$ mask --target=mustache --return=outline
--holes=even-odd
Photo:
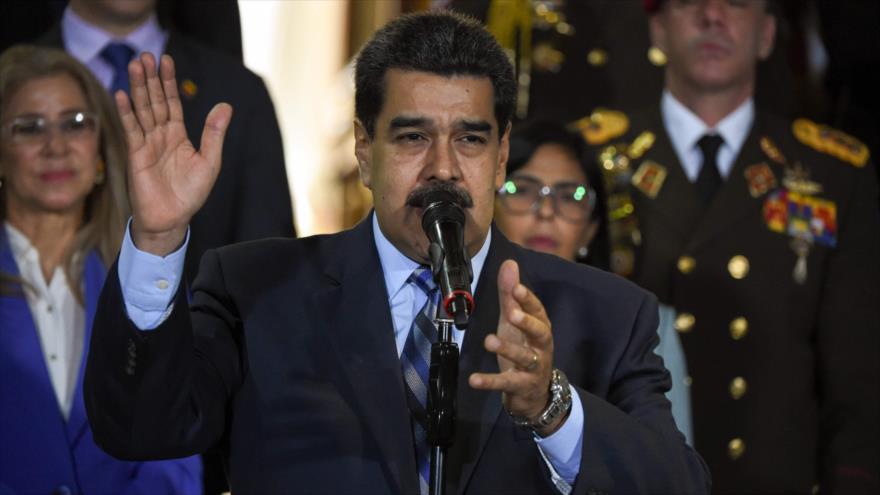
[[[426,201],[430,194],[440,191],[451,194],[459,205],[464,208],[469,208],[473,206],[473,200],[470,194],[465,190],[456,186],[450,182],[436,182],[417,188],[408,194],[405,205],[413,207],[423,208],[427,206]]]

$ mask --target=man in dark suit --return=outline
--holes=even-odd
[[[130,65],[133,107],[122,92],[115,95],[130,143],[133,219],[125,245],[100,303],[86,375],[86,403],[98,444],[120,458],[161,458],[223,445],[233,493],[428,493],[424,432],[424,343],[430,340],[436,289],[427,271],[427,239],[420,225],[424,196],[438,189],[456,196],[466,212],[464,239],[475,276],[476,309],[466,332],[452,332],[462,348],[457,430],[446,464],[448,493],[580,493],[623,492],[688,493],[708,490],[708,475],[700,459],[676,429],[664,394],[670,378],[655,353],[657,309],[653,298],[621,278],[516,247],[491,226],[495,191],[503,184],[515,90],[512,67],[495,40],[475,21],[442,12],[401,17],[380,30],[361,52],[356,67],[356,151],[362,179],[375,195],[375,213],[351,231],[299,240],[266,240],[207,251],[189,303],[167,272],[184,254],[188,221],[209,192],[220,163],[223,135],[233,114],[229,105],[219,104],[208,114],[200,150],[196,153],[182,131],[172,60],[164,56],[157,73],[156,61],[148,54]]]
[[[188,282],[194,279],[200,257],[208,249],[252,239],[277,236],[295,236],[290,195],[284,161],[281,137],[273,105],[267,90],[260,78],[231,57],[184,36],[174,30],[166,31],[159,25],[156,13],[156,0],[72,0],[65,10],[60,23],[40,39],[40,43],[64,48],[90,68],[111,91],[127,88],[127,62],[138,53],[151,52],[157,57],[165,52],[174,58],[187,133],[191,141],[198,142],[202,124],[211,108],[220,101],[230,102],[236,110],[236,117],[230,126],[223,150],[223,169],[207,201],[193,218],[185,271]],[[127,56],[116,58],[120,52]]]
[[[880,320],[878,316],[880,235],[875,177],[865,146],[847,135],[805,119],[789,120],[772,115],[752,102],[756,62],[770,54],[775,22],[764,1],[745,2],[669,0],[649,3],[652,38],[667,53],[666,88],[660,104],[631,116],[631,130],[623,142],[602,148],[600,159],[611,189],[613,253],[616,271],[629,276],[678,312],[675,322],[685,349],[692,397],[695,446],[706,459],[713,474],[713,489],[720,493],[878,492],[880,352]]]

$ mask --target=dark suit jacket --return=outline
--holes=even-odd
[[[703,207],[677,158],[662,123],[658,106],[633,115],[630,139],[647,129],[656,135],[656,143],[630,167],[635,171],[648,159],[666,168],[668,175],[654,200],[633,186],[631,190],[643,242],[637,253],[635,281],[658,296],[659,300],[695,318],[679,330],[691,374],[695,445],[712,470],[714,491],[742,493],[808,493],[816,483],[832,494],[852,490],[874,492],[880,489],[880,443],[878,395],[880,384],[880,271],[880,222],[877,207],[877,182],[871,164],[859,168],[802,144],[792,133],[792,122],[759,111],[728,178],[709,206]],[[765,220],[770,194],[785,187],[786,168],[761,149],[761,137],[772,140],[790,166],[799,163],[809,171],[809,180],[823,186],[813,197],[836,204],[837,246],[814,243],[806,257],[807,278],[802,285],[792,275],[798,261],[790,235],[770,230]],[[753,197],[746,176],[747,167],[765,162],[775,177],[775,186]],[[748,270],[741,279],[733,279],[728,263],[737,254],[748,260]],[[746,449],[736,460],[730,457],[729,442],[736,437],[743,441]],[[738,400],[729,391],[736,376],[745,379],[745,393]],[[731,325],[741,317],[748,333],[735,340]],[[680,271],[677,260],[686,255],[695,261],[692,271]]]
[[[185,294],[179,293],[171,316],[155,331],[139,332],[127,319],[118,282],[106,284],[96,323],[86,378],[87,409],[101,447],[121,458],[159,458],[197,452],[222,442],[234,493],[418,493],[418,486],[410,420],[382,272],[369,219],[350,231],[298,240],[266,240],[209,251],[204,258],[188,312]],[[500,394],[475,391],[465,383],[473,371],[498,372],[497,359],[481,347],[485,335],[496,328],[498,317],[496,276],[501,262],[511,257],[520,263],[523,280],[543,299],[555,329],[555,362],[578,388],[585,409],[584,450],[575,493],[622,492],[686,493],[707,491],[708,476],[701,461],[675,427],[664,393],[670,380],[659,358],[651,352],[657,342],[657,307],[653,298],[617,276],[516,247],[495,230],[476,296],[476,311],[464,340],[460,366],[457,436],[448,456],[449,493],[547,493],[554,490],[530,432],[515,427],[502,408]],[[137,362],[129,375],[125,371],[129,345],[136,346]]]
[[[76,493],[95,494],[107,493],[124,494],[171,493],[192,494],[201,492],[201,464],[197,457],[155,462],[128,462],[115,459],[99,449],[95,443],[87,420],[82,391],[83,378],[91,326],[101,288],[105,280],[106,268],[94,251],[86,259],[83,269],[86,320],[82,362],[79,368],[72,406],[67,419],[60,411],[32,314],[23,294],[0,294],[0,494],[21,494]],[[16,277],[20,274],[3,228],[0,224],[0,273]]]
[[[201,255],[208,249],[242,241],[266,237],[295,236],[290,193],[285,169],[281,137],[273,105],[266,88],[261,79],[232,58],[172,31],[165,50],[174,60],[187,133],[193,144],[198,148],[206,116],[216,103],[226,102],[232,105],[234,112],[224,143],[221,172],[205,204],[191,221],[191,235],[185,270],[188,281],[194,280]],[[39,40],[41,44],[63,48],[60,26],[57,25]]]

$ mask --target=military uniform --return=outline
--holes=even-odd
[[[876,177],[864,146],[844,134],[804,119],[791,122],[757,111],[754,122],[728,176],[708,206],[704,207],[678,160],[663,125],[659,106],[631,116],[613,115],[614,132],[602,132],[603,112],[579,123],[587,138],[608,143],[599,150],[608,194],[614,269],[636,281],[677,310],[676,327],[681,334],[690,373],[695,446],[711,468],[715,492],[758,493],[808,493],[814,490],[835,493],[852,489],[877,493],[878,485],[880,350],[880,269],[880,217]],[[629,129],[620,142],[621,127]]]

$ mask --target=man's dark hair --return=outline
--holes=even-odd
[[[389,69],[425,72],[445,76],[465,75],[490,78],[493,87],[495,115],[501,134],[511,119],[516,97],[516,86],[512,65],[503,50],[491,34],[475,19],[451,12],[428,12],[404,15],[382,27],[363,48],[357,59],[355,71],[356,92],[355,97],[355,112],[371,140],[375,134],[375,121],[384,103],[385,75]]]

